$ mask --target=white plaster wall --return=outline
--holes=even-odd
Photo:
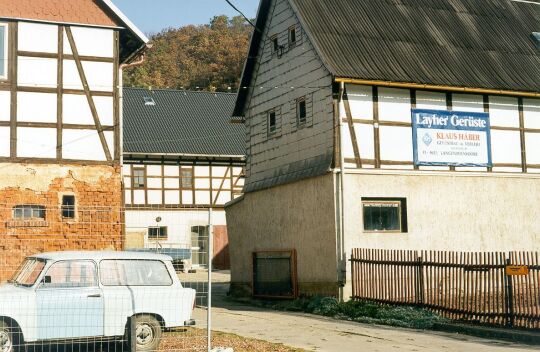
[[[540,251],[540,215],[539,211],[540,177],[529,175],[491,174],[429,174],[424,172],[374,171],[362,171],[364,174],[347,174],[345,180],[345,210],[346,252],[349,257],[352,248],[367,248],[421,250],[469,251]],[[407,204],[408,233],[367,233],[363,231],[361,197],[406,197]]]
[[[0,127],[0,156],[5,157],[9,157],[10,155],[10,127]]]
[[[540,99],[523,99],[524,126],[527,128],[540,128]]]
[[[493,163],[510,163],[521,164],[521,148],[520,133],[515,131],[511,131],[491,130],[491,138],[492,144],[491,146]],[[540,150],[536,153],[540,154]]]
[[[19,56],[18,59],[18,65],[17,69],[18,73],[18,80],[17,82],[19,86],[56,88],[57,82],[57,59],[39,58]]]
[[[445,110],[447,106],[446,97],[446,93],[428,91],[424,91],[418,90],[416,93],[416,107],[419,109]]]
[[[25,22],[18,22],[18,50],[23,51],[51,53],[58,53],[58,26],[54,25]]]
[[[379,120],[382,121],[411,122],[411,107],[410,90],[406,89],[399,89],[379,87],[378,90],[379,112]]]
[[[87,99],[85,95],[79,95],[65,94],[62,96],[63,104],[63,122],[69,124],[79,124],[94,125],[94,121],[91,112]]]
[[[489,96],[489,106],[490,124],[491,126],[514,127],[519,127],[519,120],[518,99],[513,97],[497,96]]]
[[[86,56],[113,57],[114,37],[114,31],[110,29],[93,28],[83,27],[71,27],[74,40],[79,55]],[[72,54],[71,48],[66,34],[64,32],[64,53],[68,54]]]
[[[525,141],[526,153],[527,163],[532,164],[540,164],[540,133],[525,133]]]
[[[96,130],[76,130],[64,129],[62,134],[63,140],[63,144],[62,155],[64,159],[87,160],[106,160],[105,154],[100,140]]]
[[[11,93],[8,91],[0,91],[0,121],[10,121],[10,105]]]
[[[78,72],[77,67],[74,60],[63,60],[63,87],[66,89],[75,89],[82,90],[83,88],[79,73]]]
[[[191,248],[191,226],[208,226],[208,211],[199,211],[181,210],[177,211],[157,210],[129,210],[125,212],[126,232],[134,231],[142,231],[147,232],[148,227],[159,226],[168,226],[168,240],[159,242],[165,245],[171,245],[184,246],[187,248]],[[221,210],[214,210],[212,213],[212,221],[213,225],[226,225],[225,212]],[[155,246],[155,242],[149,241],[146,234],[145,241],[145,247],[151,247]],[[157,224],[156,217],[161,217],[161,221]]]
[[[57,123],[57,94],[45,93],[17,92],[17,121],[32,122]]]
[[[56,148],[57,140],[56,142],[57,133],[55,128],[35,128],[17,127],[17,157],[56,158]]]
[[[113,63],[93,62],[87,61],[83,61],[82,64],[88,83],[90,89],[94,91],[106,91],[110,92],[113,91],[113,86],[114,68]]]

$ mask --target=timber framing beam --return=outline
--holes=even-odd
[[[362,168],[362,163],[361,158],[358,141],[356,133],[352,119],[352,114],[346,88],[343,93],[343,100],[347,123],[352,143],[355,162],[357,168]]]
[[[66,33],[73,55],[76,65],[83,87],[91,112],[98,133],[107,161],[112,162],[112,157],[101,125],[95,104],[92,96],[90,92],[90,88],[83,68],[82,63],[79,57],[78,52],[71,29],[70,27],[65,27]]]

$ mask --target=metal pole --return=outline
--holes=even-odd
[[[212,205],[209,209],[208,230],[208,283],[208,287],[207,310],[207,347],[208,352],[211,352],[212,347],[211,340],[211,313],[212,291],[212,272],[213,250],[213,237],[212,214]]]

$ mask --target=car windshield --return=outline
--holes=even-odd
[[[40,275],[46,263],[44,260],[35,258],[27,258],[22,264],[15,274],[10,282],[17,285],[25,286],[29,287],[35,284],[36,281]]]

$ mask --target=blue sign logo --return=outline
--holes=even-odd
[[[427,132],[424,134],[423,141],[426,146],[429,146],[432,142],[433,140],[430,135]]]

